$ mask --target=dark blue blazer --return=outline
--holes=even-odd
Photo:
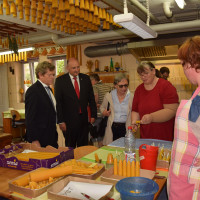
[[[29,143],[30,142],[37,140],[39,141],[42,147],[49,145],[56,147],[57,147],[57,143],[58,135],[56,129],[56,112],[54,107],[47,93],[45,87],[44,89],[43,85],[38,81],[29,87],[25,95],[25,111],[26,133],[26,137]]]
[[[79,73],[80,93],[80,98],[79,100],[77,96],[74,87],[70,78],[69,73],[67,73],[57,78],[55,84],[55,94],[57,105],[57,115],[58,123],[65,122],[67,126],[68,125],[72,126],[76,126],[76,121],[80,113],[80,106],[83,118],[86,123],[88,122],[88,117],[87,106],[89,105],[91,109],[91,117],[96,118],[97,114],[97,110],[92,86],[89,76],[81,73]]]

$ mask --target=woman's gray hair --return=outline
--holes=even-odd
[[[122,79],[126,79],[128,82],[129,85],[129,80],[128,76],[124,73],[118,73],[120,74],[116,74],[114,78],[114,85],[117,85]]]

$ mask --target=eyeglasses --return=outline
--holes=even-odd
[[[123,84],[125,85],[119,85],[118,84],[119,88],[123,88],[123,87],[127,88],[128,86],[128,84]]]

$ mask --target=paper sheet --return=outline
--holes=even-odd
[[[96,200],[97,200],[104,196],[111,190],[112,186],[113,185],[106,185],[96,184],[80,182],[70,181],[64,189],[57,194],[59,195],[66,196],[83,200],[89,200],[80,193],[84,193]]]
[[[34,150],[25,149],[22,153],[27,153],[34,152],[38,152]]]

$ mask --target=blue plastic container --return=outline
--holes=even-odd
[[[158,191],[159,187],[157,183],[154,181],[150,179],[142,177],[130,177],[122,179],[118,182],[117,183],[115,187],[119,191],[121,196],[121,200],[153,200],[154,196],[154,194]],[[137,192],[138,193],[133,193],[133,192]]]

